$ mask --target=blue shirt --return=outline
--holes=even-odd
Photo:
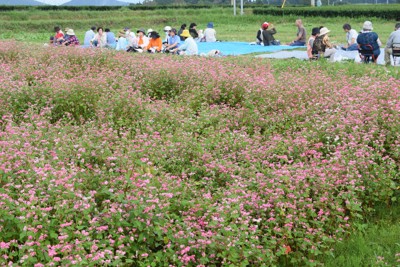
[[[177,46],[175,47],[179,47],[180,43],[180,37],[176,35],[172,36],[169,36],[168,39],[168,45],[171,45],[177,43]]]
[[[115,36],[113,32],[108,32],[106,33],[107,37],[107,44],[115,44],[116,42]]]
[[[378,37],[377,33],[373,32],[364,32],[360,34],[359,34],[357,38],[357,43],[362,46],[360,47],[364,49],[365,49],[362,45],[366,45],[368,44],[372,46],[375,55],[379,50],[380,52],[380,48],[377,39],[378,41]]]
[[[90,41],[94,38],[95,34],[93,30],[90,30],[85,33],[84,41],[84,45],[89,46],[90,46]]]

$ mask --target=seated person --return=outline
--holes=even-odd
[[[151,31],[149,43],[146,49],[149,53],[154,53],[161,52],[162,46],[162,41],[159,34],[157,32],[153,31],[152,33]]]
[[[189,56],[198,54],[198,48],[197,44],[194,40],[192,36],[190,35],[189,30],[184,30],[181,35],[184,39],[184,44],[182,44],[177,48],[174,49],[170,52],[175,52],[179,54],[180,55],[189,55]]]
[[[135,47],[132,48],[133,52],[143,52],[144,49],[146,49],[149,43],[149,38],[146,36],[145,31],[142,27],[141,29],[137,30],[137,34],[134,43]]]
[[[62,44],[62,43],[64,40],[64,33],[62,32],[60,27],[59,26],[55,26],[57,27],[54,27],[55,35],[53,41],[54,39],[54,44],[57,45]]]
[[[268,23],[264,23],[262,26],[263,30],[262,34],[263,38],[263,45],[265,46],[276,45],[280,45],[280,43],[274,39],[273,35],[276,34],[276,30],[274,26],[273,25]]]
[[[120,30],[117,35],[117,39],[116,48],[115,48],[117,51],[122,50],[126,51],[128,48],[128,43],[126,38],[126,34],[124,30]]]
[[[68,39],[63,42],[63,45],[68,46],[78,46],[80,45],[79,41],[76,36],[73,29],[67,29],[69,30],[65,33],[69,35]]]
[[[105,30],[107,42],[106,45],[106,47],[114,49],[116,48],[116,41],[115,34],[112,32],[111,32],[109,28],[106,28]]]
[[[309,59],[314,59],[315,55],[315,54],[312,53],[313,46],[315,39],[319,36],[320,32],[320,31],[319,27],[316,27],[312,29],[312,34],[308,41],[307,46],[307,54]]]
[[[216,32],[214,28],[213,22],[209,22],[207,25],[207,27],[204,31],[204,36],[201,41],[208,42],[216,42]]]
[[[396,23],[395,28],[395,29],[390,35],[387,42],[384,52],[384,58],[385,64],[386,66],[390,65],[390,56],[393,52],[393,48],[399,48],[400,50],[400,23]]]
[[[357,31],[351,28],[351,25],[346,23],[346,24],[343,25],[343,29],[346,33],[346,38],[347,44],[342,47],[343,50],[350,51],[354,51],[358,50],[357,39],[358,35]]]
[[[177,34],[177,32],[175,28],[173,28],[169,31],[169,35],[167,44],[165,44],[164,49],[165,52],[167,53],[174,49],[179,47],[180,42],[180,38]]]
[[[263,44],[263,38],[262,40],[263,36],[262,37],[263,25],[266,24],[267,24],[267,22],[265,22],[261,24],[261,28],[257,31],[256,40],[256,44],[260,45]]]
[[[103,28],[98,26],[97,33],[91,41],[91,46],[93,47],[97,47],[102,48],[106,46],[107,42],[107,37],[105,33],[103,33]]]
[[[298,28],[298,29],[297,33],[296,38],[293,42],[289,43],[288,44],[288,45],[293,46],[304,46],[306,42],[306,31],[304,27],[301,19],[297,19],[295,23],[295,24]]]
[[[196,30],[197,24],[195,23],[191,23],[189,27],[189,32],[193,39],[195,39],[199,37],[199,35],[197,29]]]
[[[183,31],[184,30],[185,30],[187,25],[186,24],[182,24],[177,34],[181,39],[181,41],[184,41],[183,38],[180,37],[180,36]]]
[[[314,41],[312,50],[312,54],[316,55],[317,54],[321,57],[329,58],[333,63],[334,59],[334,55],[336,52],[336,50],[330,42],[327,34],[331,31],[326,28],[327,27],[321,27],[319,35]]]
[[[363,29],[361,33],[359,34],[357,38],[357,42],[359,46],[359,48],[364,49],[369,49],[364,45],[371,45],[375,59],[377,59],[380,54],[380,47],[381,43],[377,34],[377,33],[373,32],[372,22],[368,21],[365,21],[363,25]]]
[[[92,26],[90,30],[86,31],[84,39],[84,45],[88,47],[89,45],[90,47],[90,41],[94,38],[95,34],[96,28],[95,26]]]

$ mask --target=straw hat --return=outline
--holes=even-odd
[[[330,32],[330,30],[329,30],[325,27],[324,27],[320,29],[320,35],[322,35],[326,34]]]
[[[191,35],[190,36],[189,30],[183,30],[180,36],[183,37],[190,37]]]
[[[72,35],[71,36],[75,35],[74,30],[72,29],[67,29],[69,30],[65,33],[68,35]]]

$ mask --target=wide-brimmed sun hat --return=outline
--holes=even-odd
[[[145,30],[143,29],[145,28],[141,28],[137,30],[137,33],[142,32],[144,34],[146,34]]]
[[[167,32],[171,30],[172,28],[169,26],[165,26],[164,28],[164,32]]]
[[[75,35],[74,30],[72,29],[67,29],[69,30],[65,33],[68,35],[72,35],[70,36]]]
[[[147,31],[147,34],[151,34],[149,33],[153,32],[153,29],[149,28]]]
[[[324,27],[320,29],[320,35],[322,35],[326,34],[330,32],[330,30],[329,30],[325,27]]]
[[[191,35],[190,36],[189,30],[183,30],[180,36],[183,37],[190,37]]]
[[[363,25],[363,29],[366,30],[373,30],[372,22],[370,21],[365,21]]]

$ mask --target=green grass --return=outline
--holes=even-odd
[[[68,27],[74,29],[79,39],[83,40],[84,33],[93,25],[108,27],[115,32],[128,25],[133,29],[144,28],[151,28],[160,31],[167,25],[179,28],[181,24],[186,23],[196,22],[199,29],[204,29],[208,21],[213,21],[217,32],[218,39],[228,41],[254,41],[256,32],[264,20],[275,24],[277,31],[276,38],[283,43],[289,42],[295,37],[296,29],[294,23],[297,18],[296,16],[264,16],[252,14],[252,8],[244,8],[244,15],[233,16],[233,8],[214,7],[210,9],[183,9],[179,8],[162,10],[146,11],[133,11],[126,8],[115,11],[53,11],[49,12],[34,10],[4,12],[0,13],[0,21],[2,28],[0,39],[14,39],[27,42],[46,42],[53,33],[53,27],[58,24],[63,28]],[[356,30],[360,30],[363,22],[368,19],[372,20],[375,30],[384,43],[393,30],[395,22],[374,18],[339,18],[307,17],[302,19],[309,34],[312,28],[323,25],[331,30],[330,37],[333,43],[345,43],[345,34],[342,29],[343,23],[350,23]]]
[[[396,253],[400,253],[400,205],[398,202],[391,207],[383,206],[378,207],[376,213],[368,217],[365,224],[359,224],[360,231],[355,233],[335,246],[332,257],[325,258],[324,262],[326,267],[348,267],[371,266],[400,266],[400,255],[396,257]]]

